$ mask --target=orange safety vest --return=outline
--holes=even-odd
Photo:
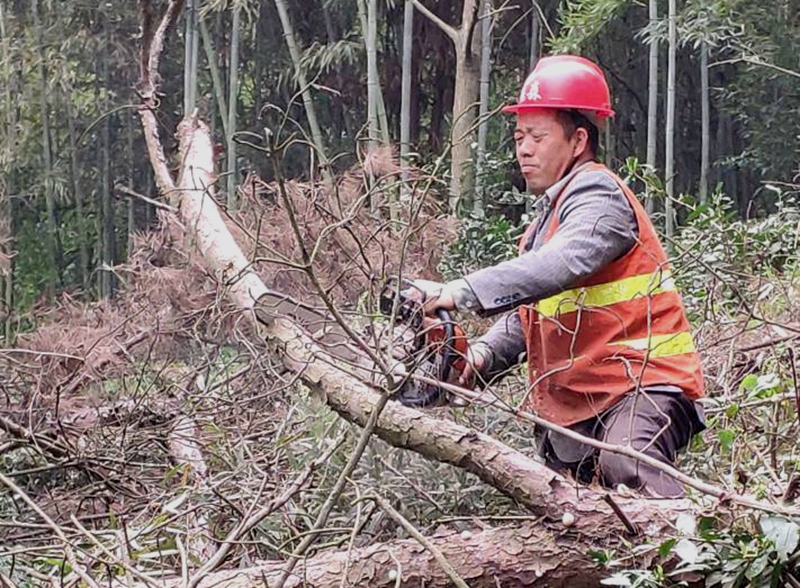
[[[620,178],[602,164],[590,164],[585,170],[602,171],[612,177],[625,195],[634,212],[639,231],[637,242],[624,256],[612,262],[568,290],[518,309],[526,338],[530,383],[529,405],[547,420],[565,426],[593,417],[615,404],[627,393],[642,387],[661,385],[677,385],[691,400],[703,396],[702,371],[682,301],[670,273],[667,256],[648,216],[636,197]],[[568,190],[569,183],[555,199],[555,210],[544,237],[547,243],[558,229],[558,209],[561,199]],[[536,228],[532,222],[519,243],[520,255]]]

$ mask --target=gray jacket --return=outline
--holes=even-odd
[[[548,189],[536,202],[534,221],[538,226],[519,257],[477,271],[451,283],[457,309],[488,316],[506,312],[474,345],[491,351],[489,374],[494,375],[520,362],[525,353],[525,340],[516,308],[548,297],[570,288],[629,251],[636,242],[638,229],[634,213],[621,189],[605,172],[587,170],[584,163]],[[544,244],[544,236],[555,211],[555,199],[571,181],[568,191],[562,196],[559,208],[559,228],[548,242]]]

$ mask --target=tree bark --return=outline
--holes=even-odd
[[[474,195],[475,170],[472,161],[472,145],[476,138],[477,104],[479,96],[480,78],[480,61],[472,47],[475,40],[480,48],[480,34],[475,34],[478,6],[478,0],[464,0],[462,15],[462,23],[456,45],[456,74],[454,91],[453,122],[451,137],[452,151],[450,209],[457,213],[460,201],[465,206],[469,206]]]
[[[136,199],[131,197],[128,201],[127,216],[127,254],[129,256],[133,246],[133,238],[137,229],[136,224]],[[131,116],[126,116],[126,137],[128,153],[134,155],[134,126],[136,123],[135,118]],[[132,192],[136,192],[136,184],[135,180],[136,166],[135,159],[131,156],[128,171],[128,187]]]
[[[403,186],[402,191],[402,198],[407,200],[408,196],[409,163],[411,126],[411,83],[412,71],[414,6],[411,0],[405,0],[404,11],[402,65],[401,98],[400,131],[400,161]]]
[[[414,6],[443,31],[454,43],[456,58],[455,79],[451,134],[451,180],[449,200],[450,210],[456,213],[460,204],[470,204],[473,195],[475,175],[474,168],[470,163],[472,156],[472,144],[475,140],[477,115],[476,108],[479,96],[480,64],[473,47],[480,47],[480,30],[476,35],[476,29],[478,10],[478,0],[463,0],[461,27],[456,28],[444,22],[423,5],[420,0],[413,0]]]
[[[564,588],[595,588],[610,573],[586,554],[586,546],[622,547],[623,536],[609,534],[601,527],[590,524],[554,531],[533,521],[518,526],[488,529],[475,532],[443,533],[432,536],[430,541],[444,556],[471,588],[519,587]],[[342,584],[342,575],[348,565],[345,586],[368,586],[372,588],[390,588],[396,586],[412,588],[449,588],[454,585],[429,552],[413,539],[404,539],[353,550],[349,558],[346,550],[320,553],[308,559],[284,585],[288,588],[339,588]],[[276,585],[283,562],[267,562],[257,567],[209,574],[199,586],[203,588],[270,588]],[[655,557],[651,553],[636,563],[644,568]],[[181,585],[176,581],[168,584],[171,588]]]
[[[289,15],[286,0],[275,0],[276,5],[282,25],[286,42],[294,67],[301,92],[302,98],[310,128],[312,140],[319,159],[323,167],[323,172],[326,178],[330,179],[329,162],[324,145],[322,132],[317,118],[310,87],[300,63],[301,59],[300,51],[295,39],[293,27]]]
[[[203,44],[204,51],[211,75],[213,89],[217,105],[217,111],[223,130],[223,134],[227,142],[228,132],[228,123],[227,119],[228,113],[227,104],[224,93],[224,89],[217,59],[217,55],[207,26],[204,20],[200,19],[199,24],[199,29]]]
[[[101,297],[113,298],[116,287],[116,278],[112,269],[116,261],[115,201],[111,185],[111,115],[104,117],[101,129],[101,260]],[[106,88],[111,88],[108,64],[108,55],[104,54],[102,61],[102,78]],[[103,102],[103,112],[109,112],[108,93],[105,92]],[[108,41],[108,20],[105,25],[105,36]]]
[[[12,343],[13,290],[14,268],[13,256],[14,238],[14,210],[12,197],[16,188],[16,171],[13,157],[9,157],[5,171],[4,189],[0,193],[0,313],[2,319],[2,333],[4,340],[4,347],[10,347]],[[7,22],[6,4],[3,0],[0,4],[0,35],[2,39],[4,56],[6,56],[4,76],[5,80],[5,90],[7,137],[6,148],[13,153],[16,149],[16,108],[13,98],[13,88],[15,77],[12,67],[10,33]]]
[[[358,0],[357,4],[362,27],[362,34],[365,44],[367,60],[367,119],[369,148],[369,155],[372,156],[378,147],[379,137],[378,110],[378,95],[380,88],[378,76],[376,43],[377,41],[376,4],[375,0],[366,0],[367,4],[365,8],[365,0]]]
[[[701,204],[705,204],[707,200],[708,192],[709,158],[710,134],[710,107],[709,84],[708,51],[708,46],[706,42],[701,42],[701,107],[701,164],[699,190],[699,195]]]
[[[379,140],[385,145],[390,144],[391,140],[377,61],[377,0],[371,0],[362,0],[358,0],[357,5],[367,57],[368,128],[368,133],[370,144],[370,152],[374,151]]]
[[[236,144],[234,140],[234,135],[236,131],[236,122],[238,94],[239,45],[241,22],[241,4],[236,4],[233,9],[229,72],[229,88],[228,109],[226,130],[227,176],[227,203],[229,209],[234,210],[238,207],[236,188],[237,179]]]
[[[38,44],[39,61],[40,113],[42,125],[42,150],[44,177],[44,192],[47,215],[46,223],[48,236],[47,237],[48,250],[52,267],[52,273],[50,277],[51,297],[55,292],[55,288],[61,284],[62,258],[55,201],[53,170],[52,145],[49,114],[49,90],[47,81],[46,56],[44,45],[43,25],[40,13],[38,0],[32,0],[32,13]]]
[[[198,8],[196,4],[197,0],[187,0],[185,8],[185,14],[186,24],[184,40],[185,45],[184,74],[184,115],[190,115],[195,107],[198,81],[197,77],[199,49],[198,20]]]
[[[646,165],[655,171],[657,163],[657,120],[658,98],[658,56],[659,50],[657,41],[653,35],[649,40],[649,62],[647,124],[647,140]],[[658,0],[649,0],[649,24],[652,30],[656,25],[658,18]],[[655,210],[655,199],[648,186],[648,194],[646,199],[647,213],[652,214]]]
[[[667,245],[671,248],[671,240],[674,234],[674,145],[675,109],[675,77],[677,40],[676,23],[676,0],[669,0],[668,5],[668,67],[665,148],[665,181],[666,189],[665,212],[665,234],[668,241]]]
[[[67,96],[65,101],[66,107],[70,148],[70,156],[73,196],[78,218],[79,261],[82,287],[85,294],[89,293],[91,287],[89,266],[90,262],[89,247],[89,234],[84,205],[84,197],[81,179],[81,166],[75,117],[71,97]]]
[[[529,71],[533,71],[540,55],[541,44],[540,23],[540,8],[537,0],[532,0],[532,8],[530,24],[531,30],[530,41],[529,64]]]
[[[483,189],[483,176],[485,172],[486,148],[488,129],[489,94],[491,75],[491,63],[492,31],[493,21],[491,0],[482,0],[483,5],[481,27],[481,48],[480,79],[477,152],[476,171],[476,186],[473,204],[473,214],[480,217],[485,216],[485,195]]]

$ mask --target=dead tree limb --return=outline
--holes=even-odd
[[[141,0],[142,11],[144,16],[142,53],[140,60],[140,80],[137,89],[143,101],[139,111],[149,156],[153,167],[156,184],[161,194],[169,194],[175,186],[170,174],[168,163],[159,134],[155,111],[158,105],[157,96],[157,79],[160,59],[166,36],[175,23],[183,8],[184,0],[171,0],[157,28],[152,31],[152,17],[153,11],[152,0]]]
[[[587,554],[587,545],[612,548],[621,544],[621,536],[615,536],[602,526],[580,526],[555,533],[532,522],[512,527],[487,529],[479,532],[453,532],[429,536],[428,541],[436,547],[471,588],[494,588],[498,586],[564,588],[595,588],[608,573]],[[430,552],[413,538],[383,543],[351,551],[347,566],[348,550],[323,552],[302,562],[285,587],[339,588],[343,571],[347,570],[345,586],[368,586],[372,588],[389,588],[398,585],[408,587],[449,588],[454,585]],[[284,562],[268,562],[255,568],[211,574],[200,584],[200,588],[275,588]],[[644,554],[638,564],[645,565],[656,556],[654,549],[650,554]],[[179,582],[168,583],[169,588],[178,588]]]
[[[199,427],[193,418],[184,415],[177,418],[170,431],[167,438],[170,456],[175,463],[185,469],[188,477],[197,488],[202,488],[207,482],[208,470],[199,441]],[[215,549],[208,537],[211,535],[208,522],[202,509],[190,509],[186,516],[186,547],[188,554],[198,561],[205,561],[215,553]]]

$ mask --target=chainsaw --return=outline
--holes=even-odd
[[[420,373],[430,379],[447,383],[456,381],[465,368],[467,352],[469,348],[467,337],[461,327],[455,323],[449,310],[438,309],[435,314],[436,322],[425,321],[422,300],[414,293],[422,290],[411,281],[394,279],[388,281],[382,290],[379,299],[379,311],[386,317],[394,317],[397,323],[411,330],[414,339],[409,352],[403,359],[406,376],[401,383],[395,398],[405,405],[412,407],[431,407],[445,405],[448,401],[448,393],[437,384],[420,381],[409,376],[414,373]]]

